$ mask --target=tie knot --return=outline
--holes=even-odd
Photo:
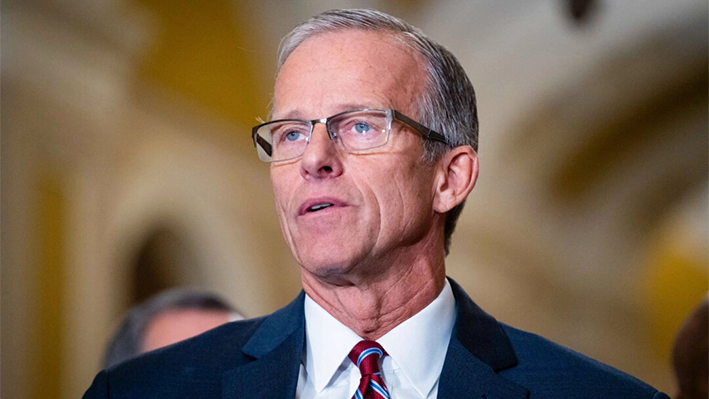
[[[379,343],[368,340],[363,340],[356,344],[348,356],[353,363],[360,369],[362,376],[374,374],[379,372],[379,361],[386,353]]]

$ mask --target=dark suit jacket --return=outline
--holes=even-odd
[[[291,304],[267,317],[230,323],[183,342],[151,352],[99,373],[83,398],[252,398],[294,398],[304,344],[304,292]],[[483,398],[487,399],[542,398],[626,398],[669,399],[666,395],[626,374],[532,334],[515,329],[498,322],[476,305],[454,281],[450,280],[456,300],[457,318],[439,383],[438,398]]]

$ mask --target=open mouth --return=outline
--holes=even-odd
[[[317,204],[312,206],[307,209],[307,212],[316,212],[329,207],[333,206],[333,204],[331,203],[320,203],[322,204]]]

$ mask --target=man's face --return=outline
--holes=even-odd
[[[271,164],[271,176],[279,218],[284,236],[305,273],[336,279],[349,273],[382,274],[381,265],[389,265],[396,257],[430,239],[432,227],[441,215],[435,215],[432,209],[434,190],[433,167],[422,162],[423,146],[419,135],[401,123],[393,122],[388,144],[367,154],[348,154],[338,142],[329,140],[324,124],[317,124],[303,156],[295,161]],[[363,108],[393,108],[415,119],[419,118],[415,103],[425,85],[423,63],[419,56],[386,34],[348,30],[310,38],[296,48],[282,67],[275,85],[273,118],[319,119],[347,110]],[[320,210],[312,209],[324,204],[331,204]]]

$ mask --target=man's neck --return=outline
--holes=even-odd
[[[436,261],[422,257],[418,257],[402,268],[388,268],[391,272],[375,280],[353,276],[350,284],[333,284],[306,273],[302,272],[302,281],[304,289],[309,296],[329,313],[364,339],[376,340],[427,306],[439,295],[445,284],[445,270],[443,257]]]

